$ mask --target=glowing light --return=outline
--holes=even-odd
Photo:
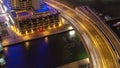
[[[8,52],[8,47],[5,47],[4,50],[7,55]]]
[[[11,27],[12,31],[14,28],[12,25]]]
[[[29,34],[27,30],[26,30],[25,34],[26,33],[27,36]]]
[[[48,25],[48,29],[51,29],[50,25],[49,27]]]
[[[31,33],[34,33],[33,29],[31,29]]]
[[[71,31],[69,31],[70,38],[74,37],[75,35],[75,31],[73,30]]]
[[[25,46],[28,50],[30,43],[30,42],[25,42]]]
[[[59,27],[63,25],[62,24],[60,21],[59,26]]]
[[[13,24],[14,22],[11,16],[10,15],[8,16],[12,22]]]
[[[89,64],[90,63],[89,58],[86,58],[86,60]]]
[[[48,37],[45,37],[45,42],[48,43]]]
[[[4,6],[4,11],[6,12],[8,10],[4,4],[3,8]]]
[[[64,23],[65,23],[65,22],[64,18],[61,18],[61,22]]]
[[[18,36],[22,36],[21,32],[18,32]]]
[[[43,31],[43,27],[40,27],[39,30],[40,32]]]
[[[27,40],[31,38],[27,35],[22,38],[25,40]]]
[[[48,31],[44,31],[43,34],[45,35],[49,35],[51,33]]]
[[[68,29],[73,29],[73,27],[71,26],[69,26]]]
[[[2,44],[0,42],[0,51],[3,50]]]
[[[30,43],[31,42],[24,42],[26,43],[24,44],[28,46]]]
[[[3,40],[2,44],[5,45],[6,45],[10,42],[7,40]]]
[[[0,0],[0,3],[3,4],[3,2],[4,1]]]
[[[54,23],[53,28],[57,28],[56,27]]]
[[[0,62],[2,66],[3,65],[6,63],[4,58],[0,58]]]

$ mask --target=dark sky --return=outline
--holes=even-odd
[[[119,17],[120,15],[120,0],[56,0],[59,1],[73,8],[74,8],[78,6],[88,5],[91,6],[100,12],[102,12],[106,14],[111,16],[112,17]]]

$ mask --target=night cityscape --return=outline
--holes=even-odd
[[[0,0],[0,68],[120,68],[120,0]]]

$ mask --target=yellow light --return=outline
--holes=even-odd
[[[5,47],[4,50],[7,55],[8,52],[8,47]]]
[[[23,35],[19,32],[18,35],[21,36]]]
[[[22,38],[25,40],[29,40],[30,39],[29,35],[27,35]]]
[[[31,29],[31,33],[34,33],[33,29]]]
[[[62,26],[62,23],[59,23],[59,27]]]
[[[30,42],[25,42],[25,46],[28,50],[30,43]]]
[[[61,22],[64,23],[65,23],[65,22],[64,18],[61,18]]]
[[[73,27],[71,26],[69,26],[68,29],[73,29]]]
[[[49,27],[48,25],[48,29],[51,29],[50,25]]]
[[[14,29],[12,25],[11,27],[12,31]]]
[[[49,35],[51,33],[48,31],[44,31],[43,34],[45,36]]]
[[[29,34],[27,30],[26,31],[26,35],[28,35]]]
[[[56,27],[54,23],[53,28],[57,28]]]
[[[9,43],[9,41],[7,40],[3,40],[2,45],[8,45]]]

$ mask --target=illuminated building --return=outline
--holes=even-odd
[[[23,9],[21,10],[34,9],[38,9],[43,7],[44,1],[42,0],[11,0],[10,3],[12,8],[16,10],[20,10]]]
[[[30,11],[19,13],[16,14],[16,20],[15,18],[16,25],[18,28],[19,32],[22,32],[20,33],[24,34],[27,32],[25,31],[30,32],[33,30],[34,31],[43,31],[43,29],[47,29],[49,25],[50,26],[53,26],[55,23],[56,27],[58,23],[60,18],[59,14],[61,14],[54,9],[50,9],[52,10],[51,12],[49,9],[49,11],[45,13],[42,13],[38,14],[37,12],[37,16],[35,12],[34,13]],[[52,11],[54,10],[54,14]],[[21,15],[24,14],[23,16]]]
[[[11,4],[14,10],[14,13],[13,11],[11,16],[13,17],[15,23],[14,26],[18,28],[16,29],[17,31],[18,32],[22,34],[32,33],[34,30],[34,32],[37,31],[42,31],[48,28],[49,27],[53,27],[53,25],[57,26],[60,21],[60,13],[55,9],[51,7],[46,4],[45,4],[43,0],[28,0],[30,1],[26,0],[22,1],[24,0],[10,0],[12,1],[10,2],[15,1]],[[27,7],[23,5],[25,4],[22,3],[28,4],[29,2],[29,5]],[[20,3],[17,5],[15,5],[15,3]],[[21,5],[23,6],[20,6]]]
[[[11,0],[10,3],[12,8],[17,10],[26,9],[31,9],[32,5],[32,0]]]

